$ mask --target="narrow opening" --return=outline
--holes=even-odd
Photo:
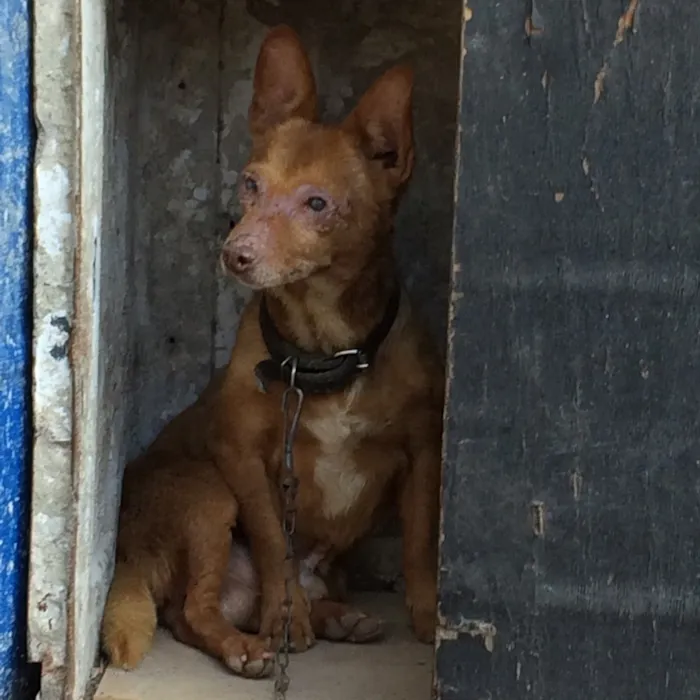
[[[218,258],[229,227],[242,215],[235,189],[250,150],[247,117],[252,91],[252,72],[263,37],[270,27],[284,22],[298,31],[310,55],[320,92],[320,107],[324,120],[337,121],[349,112],[376,77],[396,63],[406,61],[415,69],[414,117],[416,162],[413,178],[396,217],[396,253],[403,279],[418,312],[428,325],[440,353],[445,351],[452,224],[454,157],[462,12],[459,0],[409,0],[399,3],[374,0],[329,3],[322,0],[208,0],[173,2],[125,3],[109,18],[110,60],[116,127],[114,174],[124,190],[122,255],[127,283],[126,353],[120,360],[129,392],[122,397],[123,457],[132,460],[148,446],[172,417],[194,401],[216,370],[228,362],[248,292],[220,273]],[[292,657],[290,698],[396,697],[405,700],[428,700],[432,691],[432,648],[413,639],[402,603],[400,532],[396,518],[390,517],[349,554],[345,568],[351,589],[363,608],[387,620],[386,640],[374,646],[321,643],[309,653]],[[95,697],[170,698],[259,697],[270,697],[270,682],[238,680],[206,655],[175,642],[167,632],[158,632],[154,648],[140,668],[130,673],[107,670]]]

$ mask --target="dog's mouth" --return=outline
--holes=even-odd
[[[236,272],[226,265],[223,256],[220,256],[219,261],[221,271],[225,276],[234,278],[239,283],[246,287],[250,288],[254,291],[258,291],[265,288],[265,285],[258,282],[254,273],[252,270],[244,272]]]
[[[316,267],[310,263],[301,263],[290,269],[278,270],[259,264],[249,267],[243,271],[232,269],[226,262],[225,256],[221,255],[219,261],[222,272],[227,276],[231,276],[244,286],[256,291],[286,286],[308,278],[316,271]]]

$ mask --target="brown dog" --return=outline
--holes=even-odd
[[[158,608],[177,637],[223,660],[233,670],[253,677],[270,671],[265,641],[280,642],[285,618],[285,576],[293,576],[291,639],[297,651],[309,647],[315,636],[366,642],[381,633],[378,622],[330,599],[315,574],[369,531],[380,510],[398,499],[403,526],[407,599],[417,637],[428,642],[434,637],[443,383],[443,370],[398,288],[392,252],[392,217],[413,165],[410,71],[394,68],[377,81],[342,125],[332,127],[316,124],[316,91],[309,61],[295,33],[284,27],[271,31],[260,50],[250,114],[254,153],[240,185],[245,214],[225,244],[221,262],[244,283],[260,291],[245,310],[230,364],[196,404],[173,421],[144,456],[126,469],[118,541],[117,567],[103,622],[103,643],[113,664],[133,668],[150,647]],[[280,485],[284,478],[282,400],[290,383],[303,393],[299,427],[292,446],[298,487],[296,498],[295,572],[286,568]],[[256,568],[251,569],[239,546],[231,550],[231,531],[239,521],[247,536]],[[230,623],[258,628],[261,637],[246,636]],[[255,606],[259,578],[260,605]]]
[[[213,417],[219,409],[220,381],[217,377],[195,404],[173,419],[143,456],[127,466],[124,476],[115,573],[106,606],[102,629],[102,643],[112,665],[127,669],[136,668],[150,648],[157,623],[157,612],[179,641],[200,648],[225,663],[233,671],[252,678],[266,676],[273,668],[268,646],[261,638],[243,633],[237,628],[257,632],[260,617],[259,582],[247,549],[238,539],[232,543],[231,530],[236,524],[238,506],[211,457],[207,442],[212,438]],[[367,642],[382,636],[382,622],[329,598],[326,581],[314,574],[318,563],[313,556],[300,562],[299,578],[311,598],[310,617],[314,635],[334,641]]]
[[[392,244],[392,222],[398,199],[411,174],[414,158],[412,134],[412,74],[403,66],[390,70],[372,86],[343,124],[332,127],[316,123],[316,88],[309,61],[296,35],[285,27],[271,31],[262,47],[256,68],[250,123],[253,140],[252,158],[242,177],[241,196],[245,213],[224,244],[222,264],[246,285],[261,290],[245,310],[221,392],[220,438],[216,448],[221,473],[236,495],[262,583],[262,634],[279,639],[282,620],[284,540],[279,517],[279,485],[282,474],[282,394],[297,362],[296,383],[305,391],[300,430],[293,448],[300,487],[297,500],[297,531],[302,554],[321,544],[331,559],[368,532],[380,507],[399,497],[402,517],[407,598],[418,638],[428,641],[434,637],[443,385],[443,370],[402,295],[399,303]],[[299,589],[292,636],[299,650],[312,635]],[[268,383],[262,392],[258,380]]]

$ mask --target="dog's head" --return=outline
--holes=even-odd
[[[329,270],[344,270],[346,274],[357,274],[381,243],[386,244],[397,199],[411,175],[414,159],[412,125],[412,72],[406,67],[395,67],[380,77],[362,98],[355,109],[339,126],[318,124],[316,87],[309,60],[297,34],[285,26],[271,30],[261,48],[255,71],[253,99],[249,111],[249,123],[253,141],[252,157],[240,178],[240,197],[245,213],[229,235],[222,252],[222,264],[243,283],[259,290],[290,284]]]

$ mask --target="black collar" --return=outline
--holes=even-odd
[[[255,367],[255,373],[262,388],[265,392],[271,383],[281,381],[290,386],[293,378],[294,386],[307,394],[327,394],[339,391],[347,387],[363,371],[371,366],[382,343],[390,332],[398,313],[400,300],[400,289],[398,284],[388,303],[383,317],[369,334],[362,345],[355,348],[342,350],[330,355],[306,352],[283,338],[272,320],[263,294],[260,305],[259,323],[270,358],[262,361]]]

